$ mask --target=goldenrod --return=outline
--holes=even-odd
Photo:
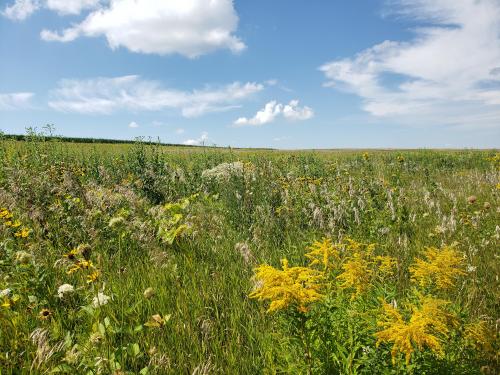
[[[384,342],[392,342],[393,346],[391,352],[393,364],[396,360],[396,357],[399,352],[404,354],[407,364],[410,362],[411,356],[415,349],[421,350],[427,347],[433,352],[439,355],[443,355],[442,339],[447,337],[449,331],[447,326],[453,317],[443,309],[450,302],[430,297],[421,297],[421,307],[412,306],[412,315],[407,323],[397,308],[387,303],[382,304],[384,312],[383,317],[377,324],[384,329],[375,334],[377,341],[377,346]]]
[[[416,259],[415,264],[409,268],[412,275],[412,280],[418,282],[420,286],[424,287],[435,284],[438,288],[447,289],[453,286],[456,278],[461,275],[465,274],[463,267],[463,260],[459,253],[451,246],[445,246],[441,249],[431,247],[427,248],[424,253],[425,260],[420,259]]]
[[[389,275],[394,274],[396,268],[397,262],[396,258],[395,258],[388,256],[379,256],[375,257],[375,259],[378,264],[378,268],[379,272],[383,275]]]
[[[322,294],[320,292],[323,275],[321,272],[305,267],[289,267],[287,259],[282,259],[282,270],[280,270],[268,265],[261,265],[255,269],[255,278],[257,281],[257,285],[253,292],[250,294],[250,298],[256,298],[260,300],[270,300],[271,302],[267,311],[270,313],[286,308],[291,305],[303,312],[307,311],[307,305],[322,298]]]
[[[365,292],[370,286],[370,282],[372,271],[369,267],[371,263],[360,253],[356,251],[342,266],[343,272],[336,278],[344,282],[339,287],[346,289],[353,288],[355,291],[352,296],[353,298]]]
[[[494,343],[497,341],[496,336],[497,335],[493,327],[490,326],[487,321],[478,321],[480,322],[471,323],[465,326],[465,330],[464,337],[466,342],[468,346],[482,353],[484,356],[494,358],[498,351],[494,348]]]
[[[308,248],[309,252],[304,256],[310,260],[310,265],[313,266],[317,264],[322,264],[325,271],[330,268],[335,266],[339,259],[339,252],[336,246],[333,245],[330,239],[324,238],[322,242],[316,241]]]

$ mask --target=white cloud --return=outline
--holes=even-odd
[[[299,100],[293,100],[288,104],[283,107],[283,116],[289,120],[300,121],[306,120],[312,118],[314,114],[313,110],[309,107],[305,106],[303,107],[299,107]]]
[[[47,0],[46,7],[51,10],[55,11],[62,15],[79,14],[86,9],[91,9],[97,7],[101,1],[99,0]]]
[[[426,26],[415,29],[416,38],[406,42],[385,41],[361,52],[354,57],[330,62],[320,67],[328,80],[325,85],[356,94],[363,99],[363,109],[374,116],[394,119],[402,123],[464,125],[468,121],[475,120],[480,122],[471,125],[500,126],[500,75],[495,73],[500,69],[500,2],[496,0],[463,0],[458,3],[451,0],[399,0],[393,11],[423,22]]]
[[[129,123],[128,127],[131,128],[138,128],[139,126],[139,124],[134,121],[133,121]]]
[[[271,101],[266,104],[264,108],[258,111],[255,116],[251,118],[241,117],[234,121],[233,125],[237,127],[250,125],[251,126],[260,126],[274,121],[278,116],[282,115],[285,119],[293,121],[300,121],[309,119],[314,116],[313,110],[309,107],[305,106],[303,107],[299,107],[299,100],[291,100],[288,104],[284,105],[275,101]]]
[[[183,142],[184,145],[200,145],[205,144],[208,140],[208,133],[206,132],[202,132],[199,138],[195,139],[189,139]]]
[[[33,13],[40,8],[40,4],[39,0],[16,0],[10,5],[6,6],[1,14],[10,19],[14,20],[18,20],[20,21],[25,19]]]
[[[31,100],[35,94],[27,92],[22,92],[20,93],[8,93],[0,94],[0,110],[12,110],[28,108],[31,106]]]
[[[184,133],[186,131],[182,128],[179,128],[175,130],[175,133],[179,135]]]
[[[163,88],[159,82],[141,79],[138,75],[131,75],[113,78],[97,78],[86,80],[63,80],[59,82],[59,87],[50,92],[49,106],[58,111],[67,112],[107,114],[120,110],[139,111],[156,111],[168,109],[180,109],[184,117],[196,117],[208,113],[226,110],[236,107],[237,103],[264,89],[264,85],[250,82],[246,83],[235,82],[221,87],[214,87],[208,86],[204,88],[191,91],[185,91]]]
[[[46,8],[56,12],[61,15],[73,15],[80,14],[83,10],[96,8],[101,2],[101,0],[24,0],[15,0],[11,5],[7,5],[2,12],[4,16],[13,20],[23,20],[27,18],[36,11],[41,8]]]
[[[51,41],[70,42],[81,36],[94,37],[105,36],[112,50],[123,46],[133,52],[158,54],[162,55],[176,53],[192,58],[220,49],[228,49],[235,53],[242,51],[245,47],[244,43],[233,34],[237,29],[238,19],[232,0],[161,0],[111,0],[108,7],[98,9],[91,13],[80,23],[60,32],[43,30],[41,34],[42,40]]]

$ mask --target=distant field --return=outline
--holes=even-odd
[[[289,151],[167,146],[141,143],[127,144],[61,142],[34,136],[24,141],[0,139],[0,373],[131,374],[474,374],[495,374],[499,367],[500,153],[496,150],[343,150]]]

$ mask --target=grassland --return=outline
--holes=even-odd
[[[66,144],[34,136],[22,142],[1,140],[0,148],[0,373],[133,374],[469,374],[496,374],[498,369],[500,194],[500,155],[495,151],[302,151],[290,152],[168,147],[142,144]]]

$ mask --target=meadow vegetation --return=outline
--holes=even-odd
[[[140,143],[129,145],[70,144],[47,139],[33,133],[23,141],[0,139],[0,373],[135,374],[496,374],[499,367],[499,326],[500,154],[496,151],[261,151],[170,147]]]

